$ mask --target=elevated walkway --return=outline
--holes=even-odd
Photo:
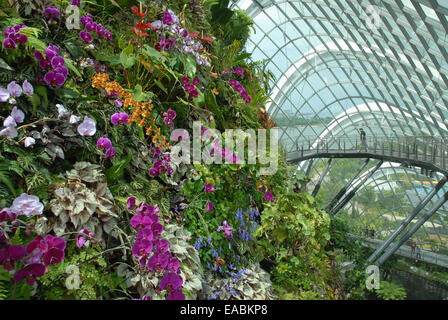
[[[363,147],[359,138],[302,139],[296,141],[295,146],[287,153],[286,160],[292,163],[295,163],[314,158],[364,158],[377,159],[383,161],[400,163],[404,166],[410,166],[419,167],[426,170],[439,172],[448,176],[448,148],[443,139],[431,137],[401,137],[391,138],[374,136],[366,139],[366,148]]]

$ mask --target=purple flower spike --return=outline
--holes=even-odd
[[[200,85],[200,81],[199,78],[195,77],[192,82],[195,86],[199,86]]]
[[[78,6],[79,8],[81,1],[82,0],[72,0],[72,1],[71,5],[74,6]]]

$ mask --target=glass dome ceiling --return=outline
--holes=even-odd
[[[252,54],[252,60],[266,60],[267,69],[275,76],[270,81],[271,89],[271,102],[265,107],[280,129],[281,142],[287,151],[292,151],[297,141],[324,138],[331,139],[335,137],[358,137],[358,128],[363,127],[369,136],[387,137],[402,136],[427,136],[438,137],[448,144],[448,20],[448,0],[303,0],[299,1],[267,0],[233,0],[232,8],[245,10],[253,20],[255,31],[247,41],[246,50]],[[346,207],[345,212],[355,211],[367,217],[363,223],[367,226],[371,225],[370,219],[376,219],[374,225],[390,225],[392,230],[419,203],[440,178],[439,174],[432,178],[422,175],[417,168],[404,168],[392,163],[384,163],[366,185]],[[362,161],[345,159],[334,161],[329,176],[319,194],[328,200],[349,180]],[[448,243],[447,217],[448,206],[446,203],[420,231],[422,241],[428,240]],[[324,159],[314,161],[311,173],[312,183],[316,183],[326,164]],[[386,191],[392,195],[390,208],[374,208]],[[375,198],[361,207],[357,205],[369,188],[375,192]],[[447,190],[445,186],[425,208],[427,209]],[[361,175],[365,173],[375,165],[372,160]],[[332,170],[339,178],[331,177]],[[304,162],[301,167],[309,165]]]

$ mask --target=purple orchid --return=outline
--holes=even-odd
[[[136,199],[135,197],[128,197],[127,202],[127,209],[129,210],[133,210],[135,209]]]
[[[263,200],[267,200],[273,202],[275,201],[275,199],[269,189],[267,189],[267,190],[263,199]]]
[[[123,106],[123,101],[121,99],[118,99],[114,100],[114,106],[117,108],[119,108]]]
[[[112,145],[111,141],[105,136],[103,136],[97,140],[97,148],[100,150],[106,150],[113,146]]]
[[[166,298],[166,300],[185,300],[185,296],[182,292],[182,289],[180,288],[171,292],[170,293]]]
[[[0,264],[2,264],[7,271],[12,270],[13,266],[14,266],[15,262],[22,260],[25,255],[25,248],[19,245],[6,245],[0,249]]]
[[[5,208],[0,211],[0,222],[3,222],[15,220],[17,218],[17,214],[13,212],[8,208]]]
[[[156,237],[160,236],[163,231],[163,226],[158,222],[156,222],[151,225],[151,229],[153,233]]]
[[[160,282],[160,289],[163,290],[165,289],[171,292],[182,287],[183,281],[182,277],[179,275],[173,272],[168,272]]]
[[[48,20],[55,20],[59,19],[60,15],[60,11],[53,6],[49,6],[51,7],[47,7],[44,11],[44,14]]]
[[[49,71],[51,72],[46,73],[44,77],[45,82],[50,86],[54,88],[58,88],[64,84],[65,82],[65,78],[63,74],[55,72]]]
[[[88,231],[88,230],[84,228],[80,230],[78,235],[77,236],[77,241],[76,246],[79,248],[83,247],[85,245],[87,248],[89,245],[89,241],[92,241],[90,242],[95,243],[94,239],[95,235],[94,233]]]
[[[106,150],[105,157],[112,160],[114,157],[116,153],[116,151],[114,147],[112,146]]]
[[[148,260],[148,264],[147,266],[150,272],[151,272],[155,269],[161,271],[159,270],[164,269],[167,267],[170,257],[171,259],[171,255],[168,251],[164,253],[156,253],[151,256]]]
[[[26,266],[22,269],[18,271],[14,274],[13,280],[16,282],[22,282],[25,278],[29,285],[33,285],[37,277],[38,277],[42,276],[45,272],[45,266],[39,263],[33,263],[35,264],[30,264]]]
[[[159,253],[163,253],[168,251],[169,249],[169,242],[165,239],[159,239],[155,241],[156,247],[156,251]]]
[[[170,258],[167,266],[167,270],[169,270],[173,272],[178,272],[180,264],[179,262],[176,258],[172,257],[173,258]]]
[[[206,206],[206,210],[208,213],[212,211],[213,209],[213,202],[209,201],[207,201]]]
[[[204,192],[206,193],[210,193],[214,191],[214,190],[213,186],[207,183],[204,183]]]
[[[162,21],[163,23],[163,24],[167,25],[171,25],[173,22],[173,18],[169,12],[167,11],[165,11],[163,17]]]
[[[80,33],[80,37],[84,42],[89,44],[92,43],[93,39],[91,34],[87,31],[83,30]]]
[[[137,229],[149,227],[154,223],[153,217],[145,215],[141,214],[137,214],[132,217],[130,221],[132,227],[136,229]]]
[[[142,268],[146,265],[147,261],[147,258],[152,251],[152,246],[153,248],[152,242],[146,239],[142,239],[135,242],[132,248],[132,252],[135,258],[139,259],[140,264]]]
[[[127,113],[123,112],[116,112],[111,116],[111,120],[112,124],[117,125],[123,124],[127,124],[129,119],[129,115]]]

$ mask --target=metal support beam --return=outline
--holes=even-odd
[[[417,230],[429,219],[436,213],[438,209],[443,206],[448,199],[448,190],[435,204],[433,207],[418,220],[415,225],[414,225],[388,250],[373,264],[380,266],[393,254],[411,237],[412,237]]]
[[[370,158],[367,158],[366,160],[361,166],[355,174],[351,179],[337,194],[331,201],[326,208],[326,212],[330,212],[331,210],[334,206],[346,192],[353,182],[358,176],[366,166],[370,160]]]
[[[309,177],[311,173],[312,166],[314,161],[314,159],[310,159],[309,162],[305,175],[307,176],[305,177]]]
[[[389,246],[397,237],[421,211],[427,204],[437,193],[440,189],[444,186],[448,179],[445,175],[437,184],[434,188],[414,209],[411,213],[400,225],[382,244],[381,246],[376,249],[376,250],[367,260],[368,263],[372,263],[383,251],[389,247]]]
[[[314,198],[317,194],[320,188],[321,184],[322,183],[324,178],[328,172],[329,171],[332,160],[330,157],[327,163],[326,167],[314,189],[312,193],[312,195]]]
[[[378,170],[383,163],[381,159],[378,164],[371,170],[365,179],[353,188],[336,206],[330,213],[330,215],[335,215],[351,200],[362,185]]]

